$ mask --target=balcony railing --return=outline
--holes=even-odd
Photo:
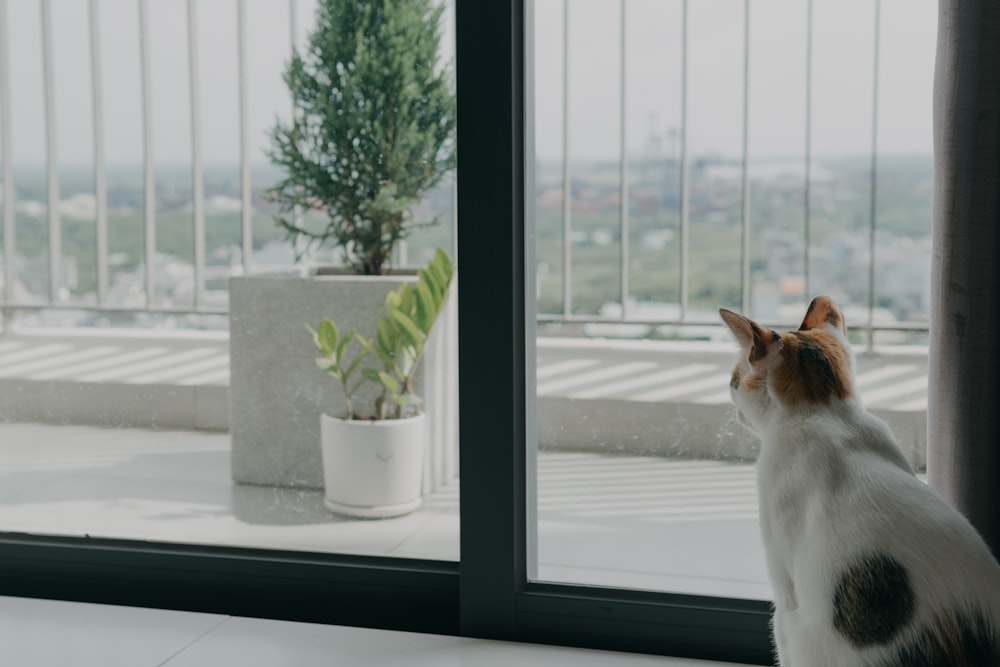
[[[628,28],[633,4],[627,0],[617,3],[617,25],[605,25],[602,35],[616,42],[618,88],[604,90],[605,96],[616,96],[617,111],[614,131],[618,139],[617,176],[617,227],[609,239],[618,246],[616,298],[595,313],[592,305],[578,308],[573,296],[577,288],[573,261],[588,262],[591,258],[576,260],[573,243],[579,232],[574,223],[578,187],[596,179],[576,170],[571,133],[574,115],[585,110],[574,105],[570,83],[574,40],[584,48],[597,48],[584,36],[575,36],[570,28],[572,16],[586,13],[586,6],[562,0],[561,60],[558,64],[562,82],[560,109],[562,136],[559,243],[558,301],[550,293],[538,321],[554,325],[585,324],[606,333],[625,331],[682,335],[677,327],[702,327],[716,324],[714,309],[697,310],[692,303],[692,254],[690,248],[692,224],[692,163],[706,161],[706,155],[693,155],[689,145],[691,106],[689,88],[692,72],[690,53],[693,40],[689,1],[660,4],[655,19],[647,4],[639,21],[657,21],[666,33],[671,19],[679,22],[680,54],[678,85],[670,91],[680,108],[673,151],[656,159],[676,191],[676,223],[664,225],[676,235],[676,242],[663,252],[677,252],[676,277],[658,274],[674,286],[675,300],[656,308],[642,302],[632,288],[634,246],[637,236],[632,226],[634,167],[650,168],[650,158],[637,156],[625,139],[630,133],[630,42]],[[877,331],[927,333],[926,303],[921,303],[910,320],[894,321],[880,317],[877,267],[881,209],[879,199],[881,163],[880,126],[896,120],[879,106],[884,86],[881,69],[883,31],[901,28],[900,22],[883,26],[883,1],[873,0],[866,18],[857,28],[858,34],[872,35],[870,69],[871,82],[869,144],[866,169],[864,224],[854,233],[864,239],[860,254],[867,255],[864,291],[853,299],[851,325],[872,345]],[[754,312],[751,238],[762,222],[754,218],[751,205],[752,157],[750,151],[752,77],[751,72],[754,4],[745,0],[726,4],[726,11],[741,12],[741,50],[740,139],[739,153],[727,162],[738,165],[728,184],[738,191],[736,238],[720,235],[716,243],[738,246],[737,299],[717,299],[715,304],[738,308],[747,313]],[[813,6],[818,0],[807,1],[803,20],[779,28],[804,32],[803,52],[787,53],[787,59],[804,59],[803,104],[804,128],[800,186],[801,208],[786,213],[799,219],[799,292],[789,295],[806,304],[820,281],[815,280],[815,194],[821,186],[814,171],[820,163],[814,148],[814,35],[817,29]],[[867,50],[867,43],[841,45],[842,48]],[[610,162],[603,163],[605,183],[610,179]],[[546,186],[550,193],[557,187],[551,174]],[[773,324],[793,324],[779,315]],[[795,231],[783,231],[784,240],[793,239]],[[606,10],[601,16],[608,22],[612,14]],[[758,27],[757,39],[768,39]],[[929,285],[929,272],[919,277]],[[928,83],[932,74],[929,68],[924,74]],[[921,113],[921,107],[913,107],[909,113]],[[930,220],[929,202],[924,216]],[[929,117],[929,103],[922,112]],[[544,39],[555,38],[551,30]],[[603,46],[605,58],[611,50]],[[933,41],[924,46],[932,51]],[[612,326],[626,321],[629,326]]]
[[[107,136],[102,70],[101,0],[87,1],[91,112],[92,116],[95,278],[93,291],[71,297],[67,291],[60,183],[60,156],[56,134],[55,53],[59,46],[52,31],[53,13],[64,7],[49,0],[39,0],[45,150],[47,279],[43,291],[19,291],[19,245],[11,114],[13,106],[23,103],[11,94],[11,71],[20,65],[11,59],[8,36],[15,31],[38,30],[38,26],[10,23],[8,2],[0,0],[0,160],[2,167],[3,314],[8,318],[18,311],[79,310],[106,313],[226,314],[226,299],[214,299],[205,286],[231,273],[246,273],[263,268],[255,263],[254,202],[251,166],[258,159],[250,135],[248,89],[249,71],[246,2],[235,0],[238,150],[240,243],[226,267],[214,270],[207,261],[206,206],[200,91],[201,61],[198,46],[198,1],[185,0],[188,114],[190,150],[190,230],[193,241],[189,274],[189,297],[171,302],[157,297],[157,265],[163,259],[157,246],[158,214],[157,175],[153,152],[153,105],[151,87],[149,0],[138,0],[139,90],[142,136],[142,204],[141,297],[123,301],[113,293],[109,230],[107,162],[103,150]],[[539,308],[539,323],[562,325],[620,323],[658,327],[687,327],[716,323],[694,308],[692,277],[692,165],[706,159],[690,147],[690,47],[699,38],[690,25],[690,0],[679,0],[680,76],[676,96],[680,111],[675,153],[659,159],[676,177],[676,200],[663,205],[676,220],[676,284],[671,310],[651,313],[633,288],[636,230],[632,222],[636,177],[629,170],[638,160],[625,141],[631,129],[628,110],[630,78],[628,19],[634,1],[617,0],[618,25],[607,30],[607,38],[616,40],[619,57],[616,89],[605,92],[617,96],[617,125],[606,131],[617,134],[620,151],[617,160],[617,268],[617,296],[601,311],[575,303],[574,240],[579,231],[575,224],[581,168],[572,156],[570,131],[574,109],[570,85],[573,2],[562,0],[561,124],[562,136],[559,218],[559,306]],[[865,314],[851,324],[863,329],[871,343],[874,331],[927,331],[927,322],[918,303],[914,321],[879,321],[876,263],[880,215],[880,124],[887,122],[880,112],[882,31],[894,25],[883,26],[882,0],[873,0],[870,15],[873,44],[871,62],[870,148],[867,169],[867,219],[863,227],[863,251],[869,257],[864,295],[855,301]],[[732,4],[740,8],[742,32],[741,144],[736,162],[738,190],[738,277],[732,287],[739,299],[723,305],[754,311],[752,235],[760,229],[751,205],[750,102],[753,91],[751,72],[754,4],[744,0]],[[816,243],[814,225],[817,159],[814,153],[813,48],[815,0],[808,0],[804,22],[796,28],[804,32],[805,51],[788,57],[805,59],[803,153],[801,157],[800,230],[783,232],[786,238],[796,235],[802,301],[809,297],[816,284],[813,261]],[[299,2],[289,0],[287,10],[293,49],[300,33]],[[721,235],[716,243],[735,245]]]
[[[154,299],[156,255],[156,197],[152,145],[152,114],[148,8],[148,0],[138,0],[139,59],[143,140],[143,203],[145,287],[145,305],[137,306],[111,302],[109,298],[109,260],[106,164],[103,150],[105,138],[101,68],[101,42],[98,0],[87,0],[94,157],[93,164],[95,208],[97,281],[95,300],[92,304],[67,303],[60,290],[65,281],[62,272],[62,228],[60,218],[59,158],[55,124],[55,87],[53,65],[52,4],[50,0],[40,0],[47,182],[48,252],[48,295],[42,302],[21,300],[17,293],[17,248],[11,131],[10,59],[7,45],[10,30],[27,28],[8,24],[6,0],[0,0],[0,138],[0,157],[3,167],[4,310],[51,308],[91,308],[103,311],[185,312],[208,313],[225,311],[206,303],[204,290],[205,278],[205,227],[199,103],[199,60],[197,46],[197,4],[187,0],[187,11],[190,117],[194,256],[192,305],[188,308],[158,306]],[[239,105],[242,242],[242,268],[249,271],[252,255],[252,240],[246,90],[246,52],[244,0],[237,0]],[[291,1],[289,8],[294,33],[296,22],[296,3]]]

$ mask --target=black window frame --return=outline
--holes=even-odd
[[[526,221],[526,133],[530,133],[530,73],[526,67],[526,14],[532,0],[456,0],[456,64],[458,107],[458,240],[461,286],[459,293],[459,365],[461,517],[461,561],[449,562],[0,533],[0,594],[523,641],[771,665],[769,604],[765,602],[531,582],[526,574],[528,541],[526,429],[532,407],[525,388],[531,348],[525,298],[528,228]]]

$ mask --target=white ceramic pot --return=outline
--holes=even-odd
[[[423,414],[404,419],[376,421],[339,419],[323,414],[321,418],[321,436],[326,508],[339,514],[363,518],[385,518],[403,515],[418,509],[422,502],[421,492],[427,417]]]

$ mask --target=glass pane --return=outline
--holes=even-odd
[[[435,0],[371,5],[332,0],[244,0],[228,3],[176,0],[27,0],[0,5],[0,80],[10,85],[0,92],[3,233],[0,266],[3,329],[0,344],[0,532],[68,535],[451,560],[458,560],[457,302],[455,284],[454,3]],[[399,442],[379,440],[383,433],[399,431]],[[358,266],[378,275],[352,276]]]
[[[770,598],[758,520],[754,463],[759,443],[732,418],[728,383],[737,348],[717,318],[718,307],[740,310],[774,326],[796,327],[812,294],[828,292],[842,304],[857,345],[860,392],[870,408],[889,422],[919,469],[925,465],[925,434],[931,171],[930,94],[936,14],[933,2],[881,1],[877,59],[875,5],[871,2],[698,0],[535,0],[533,10],[535,196],[527,219],[533,220],[536,320],[534,405],[537,422],[531,468],[531,577],[538,580],[755,599]]]

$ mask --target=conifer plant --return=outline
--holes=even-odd
[[[424,193],[436,185],[455,164],[455,99],[447,67],[439,61],[443,4],[430,0],[318,0],[315,27],[302,54],[294,53],[283,75],[296,111],[288,123],[279,121],[273,126],[268,157],[287,174],[267,195],[280,207],[276,219],[297,248],[301,238],[307,247],[337,244],[346,268],[363,275],[382,275],[391,268],[393,247],[417,227],[434,224],[436,220],[415,220],[412,211]],[[301,222],[295,211],[321,211],[327,216],[323,225]]]

